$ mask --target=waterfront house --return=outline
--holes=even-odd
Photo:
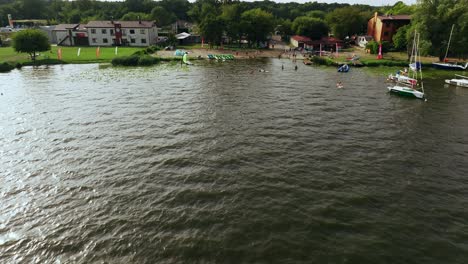
[[[373,16],[368,22],[368,26],[367,35],[372,36],[374,40],[379,42],[383,41],[387,41],[392,42],[392,38],[399,28],[403,26],[408,25],[411,21],[411,17],[408,15],[387,15],[379,16],[377,12]]]
[[[311,40],[309,37],[296,35],[290,38],[290,42],[292,46],[299,48],[306,48],[308,42],[312,41]]]
[[[148,46],[156,44],[158,40],[158,31],[155,22],[149,21],[114,21],[90,21],[86,26],[88,34],[89,44],[91,46]]]
[[[320,46],[322,47],[322,51],[336,51],[337,46],[340,50],[344,45],[344,41],[334,37],[326,36],[318,40],[312,40],[308,42],[307,43],[306,48],[317,51],[320,50]]]

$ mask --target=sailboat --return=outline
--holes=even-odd
[[[454,75],[461,78],[447,79],[446,78],[445,83],[450,84],[448,85],[453,85],[463,87],[468,87],[468,78],[467,76],[459,75]]]
[[[465,65],[461,65],[454,63],[450,63],[447,61],[447,57],[449,49],[452,36],[454,27],[455,25],[453,24],[452,26],[450,35],[448,43],[447,48],[443,62],[436,62],[432,63],[433,67],[441,69],[452,70],[466,70],[468,67],[468,61]]]
[[[419,75],[420,79],[420,89],[417,89],[417,85],[416,82],[398,82],[393,86],[386,87],[389,91],[389,92],[404,96],[406,96],[421,99],[425,99],[424,90],[422,79],[422,68],[419,63],[419,67],[411,67],[412,73],[412,79],[417,80]],[[413,49],[410,64],[418,65],[417,62],[420,61],[420,54],[419,50],[420,34],[415,32],[413,43]]]

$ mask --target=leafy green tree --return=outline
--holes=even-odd
[[[327,25],[323,20],[316,18],[306,16],[302,16],[295,19],[292,24],[292,30],[296,33],[294,34],[307,36],[313,39],[319,39],[328,34],[329,29]]]
[[[241,16],[241,26],[243,33],[247,36],[250,46],[254,41],[258,45],[260,41],[266,41],[268,36],[270,35],[274,28],[274,19],[272,14],[261,9],[257,8],[243,12]]]
[[[464,58],[468,52],[468,27],[468,0],[461,0],[457,1],[447,0],[419,0],[415,13],[412,19],[412,31],[416,30],[421,33],[422,41],[426,41],[431,44],[428,52],[433,55],[438,56],[440,60],[444,59],[447,48],[451,27],[455,24],[455,29],[450,46],[449,55],[457,55]]]
[[[222,11],[221,18],[223,19],[225,27],[225,32],[228,37],[232,39],[236,39],[239,40],[239,44],[240,46],[241,28],[240,22],[241,14],[241,9],[239,5],[237,4],[226,4],[222,6]]]
[[[309,17],[317,18],[319,19],[323,19],[321,20],[325,19],[326,15],[327,14],[323,11],[317,10],[312,10],[314,11],[310,11],[305,14]]]
[[[151,19],[155,21],[158,26],[164,26],[172,23],[176,21],[178,19],[177,18],[174,13],[169,12],[162,7],[160,6],[155,6],[151,11]]]
[[[282,36],[285,37],[285,36],[289,36],[294,34],[294,32],[292,29],[292,24],[291,20],[287,19],[279,19],[277,24],[278,24],[275,29],[275,33],[276,32]]]
[[[393,37],[392,39],[395,50],[399,51],[408,50],[407,32],[410,27],[410,25],[406,25],[404,26],[399,28],[397,32]]]
[[[221,17],[210,14],[200,23],[199,28],[201,34],[210,45],[211,49],[212,48],[214,44],[219,44],[221,41],[223,34],[224,25],[224,21]]]
[[[175,14],[178,19],[182,19],[185,20],[189,17],[187,17],[187,12],[189,11],[191,4],[186,0],[162,0],[158,2],[155,2],[169,12]]]
[[[47,36],[42,31],[34,29],[25,29],[27,30],[22,30],[16,33],[13,37],[13,47],[16,52],[24,53],[28,53],[32,60],[35,61],[38,52],[50,50],[50,44]]]
[[[340,8],[334,10],[326,16],[326,20],[332,31],[335,36],[339,38],[342,38],[363,32],[367,25],[368,17],[363,16],[362,10],[358,8],[353,6],[348,7]]]
[[[388,15],[409,15],[413,14],[415,10],[415,6],[413,5],[407,6],[409,5],[407,5],[401,1],[397,1],[390,9],[386,10],[385,9],[383,13],[384,13]]]
[[[140,19],[143,20],[151,20],[151,16],[145,13],[137,12],[131,12],[126,14],[121,18],[121,20],[126,21],[136,21]]]
[[[47,4],[45,0],[19,0],[20,8],[20,14],[26,18],[30,18],[28,19],[35,18],[41,18],[45,16],[46,12],[46,6]]]

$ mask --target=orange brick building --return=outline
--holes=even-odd
[[[408,15],[387,15],[379,16],[377,12],[376,12],[373,18],[368,21],[368,27],[367,34],[373,37],[375,41],[381,42],[382,41],[387,41],[392,42],[392,38],[399,28],[411,23],[411,17]]]

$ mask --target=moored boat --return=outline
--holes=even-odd
[[[453,85],[461,87],[468,87],[468,77],[461,75],[455,75],[462,78],[458,79],[460,78],[448,79],[446,79],[445,82],[446,84]]]
[[[418,98],[419,99],[424,99],[424,93],[413,88],[402,85],[394,85],[396,86],[387,87],[389,91],[390,92],[395,93],[399,95],[410,97]]]
[[[422,79],[422,68],[420,64],[418,66],[418,61],[420,61],[420,57],[419,46],[420,37],[419,33],[415,32],[413,42],[413,46],[410,64],[417,66],[415,67],[410,67],[412,71],[412,77],[404,76],[395,77],[397,82],[395,85],[387,87],[388,91],[395,94],[419,99],[425,99],[424,89]],[[416,89],[419,75],[420,81],[419,89]]]
[[[344,64],[338,68],[338,72],[348,72],[350,67],[348,66],[350,65]]]

